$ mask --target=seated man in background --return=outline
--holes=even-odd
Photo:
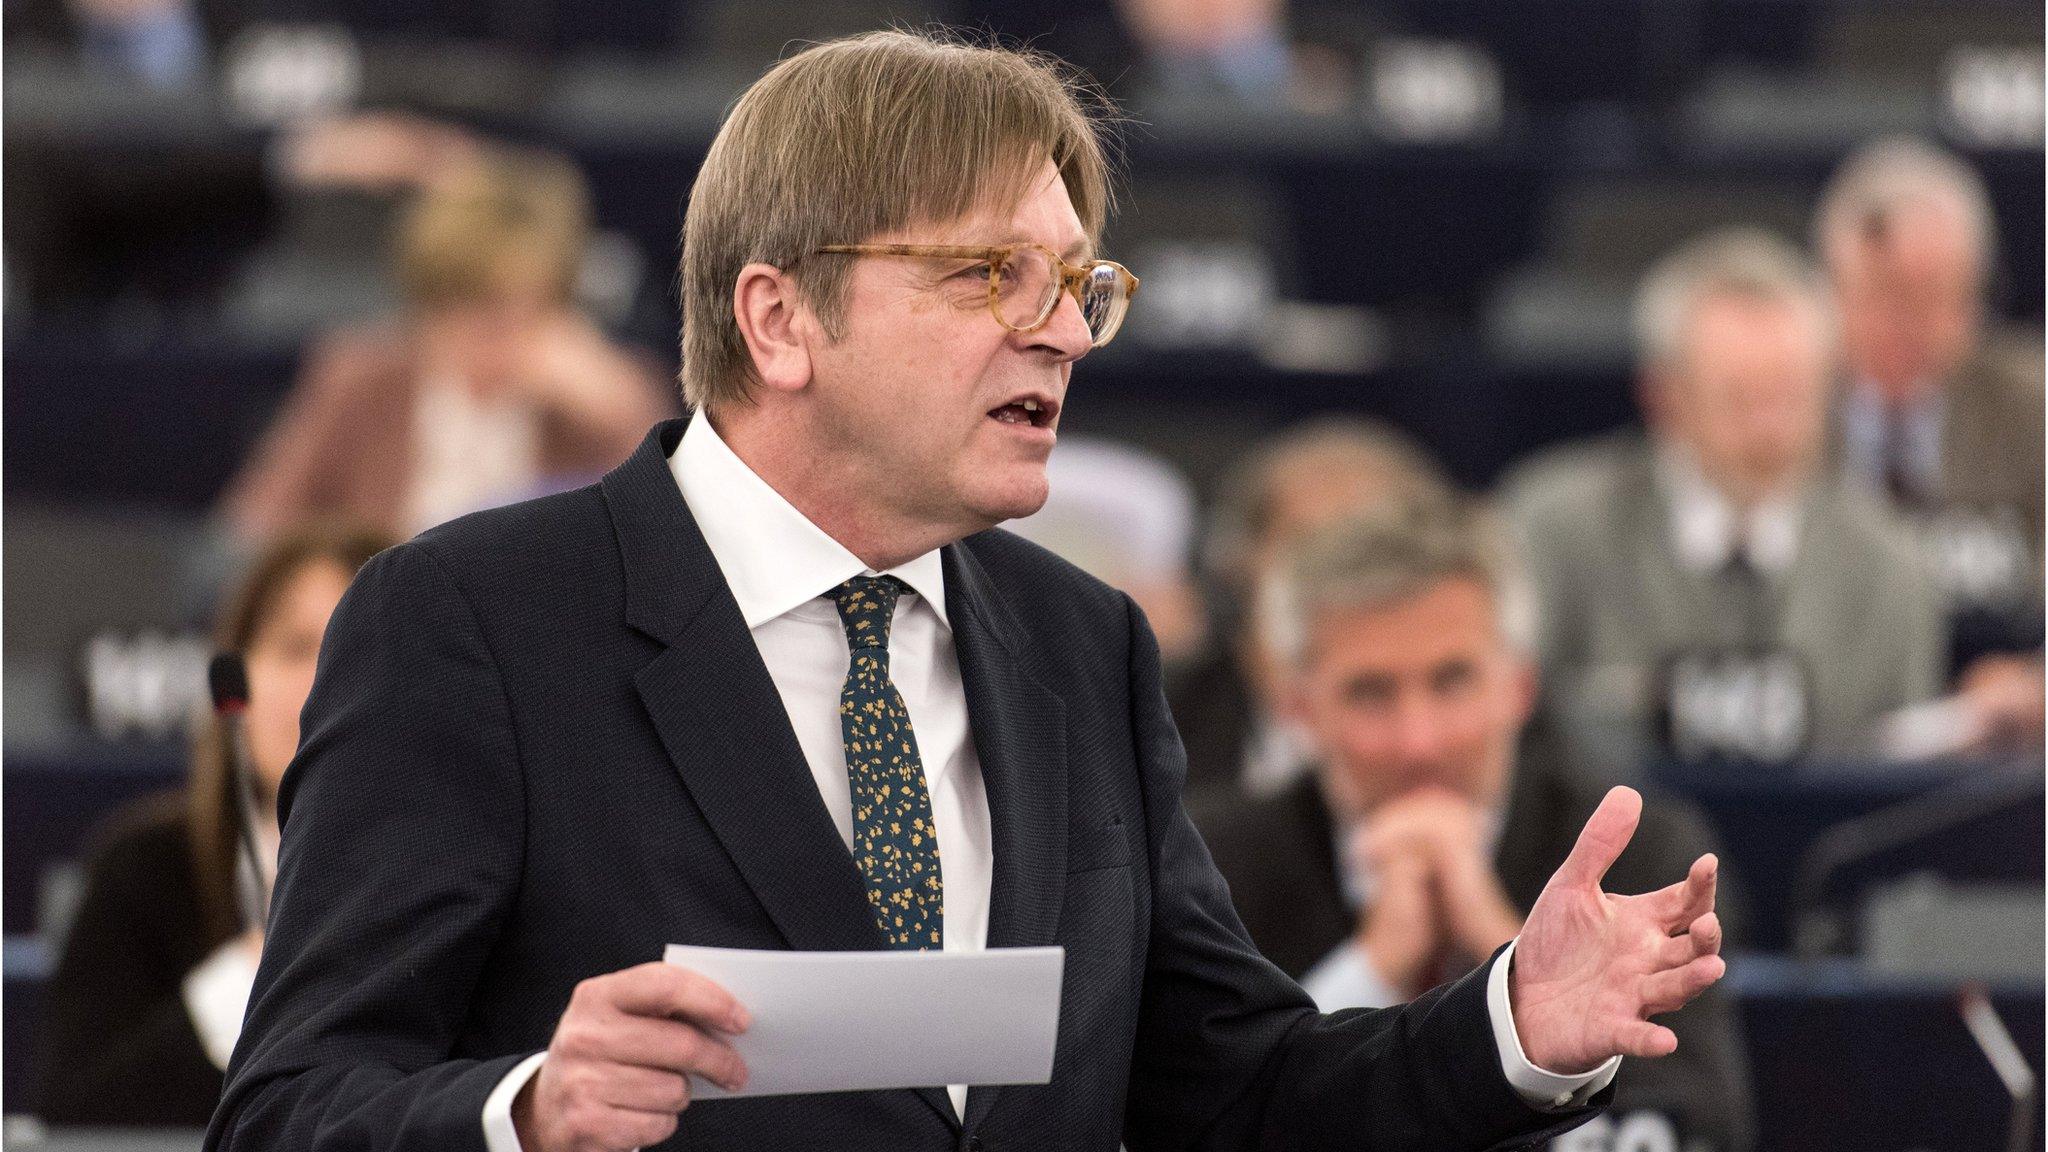
[[[1447,490],[1448,482],[1425,451],[1390,426],[1359,418],[1325,418],[1290,429],[1257,446],[1225,475],[1218,490],[1205,541],[1205,565],[1222,602],[1207,654],[1196,658],[1169,685],[1169,702],[1188,755],[1188,791],[1261,795],[1285,786],[1303,773],[1309,758],[1303,741],[1278,710],[1281,669],[1268,653],[1251,611],[1261,581],[1276,568],[1286,549],[1315,527],[1394,499]]]
[[[394,329],[342,332],[308,354],[308,366],[255,453],[222,499],[227,516],[242,536],[255,540],[312,515],[344,515],[404,537],[465,513],[593,479],[628,455],[647,426],[674,406],[651,363],[612,344],[571,300],[589,229],[587,191],[570,162],[551,155],[499,150],[429,187],[400,223],[396,257],[408,313]]]
[[[1323,1010],[1402,1003],[1462,973],[1521,931],[1523,918],[1604,791],[1569,772],[1538,730],[1523,734],[1536,697],[1536,669],[1526,650],[1530,606],[1500,536],[1480,514],[1442,499],[1380,509],[1327,527],[1303,542],[1260,614],[1274,646],[1294,671],[1290,703],[1320,752],[1316,773],[1273,796],[1250,801],[1217,797],[1193,812],[1253,941],[1267,957],[1300,980]],[[1717,1149],[1747,1147],[1751,1125],[1736,1019],[1724,995],[1712,991],[1664,1021],[1680,1039],[1675,1057],[1653,1065],[1629,1065],[1617,1077],[1615,1116],[1594,1123],[1666,1128],[1678,1137]],[[1672,804],[1646,803],[1638,835],[1606,876],[1609,891],[1638,893],[1712,846],[1700,824]]]
[[[1951,668],[1957,670],[1969,738],[1982,747],[2038,747],[2042,737],[2043,371],[2040,333],[1986,333],[1982,325],[1996,228],[1982,179],[1959,159],[1923,142],[1895,139],[1871,146],[1851,158],[1825,189],[1817,215],[1814,238],[1829,275],[1842,321],[1845,381],[1838,398],[1838,454],[1849,473],[1886,495],[1920,527],[1935,577],[1951,608]]]
[[[1804,260],[1788,245],[1763,233],[1735,229],[1698,240],[1660,261],[1646,277],[1636,302],[1642,403],[1649,434],[1565,449],[1524,467],[1504,488],[1523,536],[1540,602],[1538,650],[1547,680],[1546,700],[1576,758],[1603,778],[1631,779],[1651,756],[1772,763],[1872,754],[1879,723],[1895,710],[1932,698],[1939,691],[1943,643],[1940,600],[1911,538],[1871,494],[1843,480],[1823,463],[1826,399],[1835,348],[1829,313]]]

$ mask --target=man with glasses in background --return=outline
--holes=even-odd
[[[1397,1010],[1326,1015],[1251,948],[1179,799],[1184,769],[1149,628],[1127,598],[993,525],[1037,509],[1073,362],[1114,335],[1137,280],[1092,254],[1110,199],[1098,112],[1048,60],[911,34],[880,33],[813,47],[781,63],[739,99],[698,174],[683,234],[684,385],[695,418],[663,424],[601,485],[453,521],[373,561],[335,616],[280,807],[285,836],[267,951],[209,1149],[629,1149],[668,1141],[716,1148],[995,1149],[1214,1147],[1507,1148],[1589,1117],[1622,1054],[1663,1056],[1676,1040],[1646,1014],[1696,995],[1722,973],[1711,857],[1653,898],[1606,897],[1598,880],[1631,835],[1640,799],[1620,789],[1598,811],[1520,938],[1469,977]],[[1065,949],[1056,1052],[1048,1084],[783,1096],[690,1106],[692,1077],[735,1088],[749,1075],[729,1041],[750,1026],[749,1011],[709,979],[654,960],[670,942],[759,949],[964,951],[1056,943]]]

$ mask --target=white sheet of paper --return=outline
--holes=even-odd
[[[748,1082],[736,1093],[692,1076],[693,1099],[969,1084],[976,1085],[1048,1083],[1054,1056],[1064,957],[1063,947],[997,949],[980,952],[788,952],[668,945],[664,960],[706,976],[732,993],[752,1015],[752,1026],[731,1042],[748,1067]]]

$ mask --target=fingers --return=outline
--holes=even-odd
[[[1616,1036],[1613,1048],[1623,1056],[1638,1058],[1660,1058],[1671,1054],[1677,1047],[1677,1038],[1669,1028],[1643,1020],[1636,1020],[1624,1025]]]
[[[560,1048],[571,1055],[617,1065],[627,1065],[674,1074],[697,1074],[732,1091],[742,1086],[748,1074],[743,1060],[731,1046],[715,1035],[680,1022],[628,1016],[617,1016],[571,1029],[557,1039]]]
[[[731,1034],[743,1033],[751,1021],[743,1006],[719,985],[696,973],[664,962],[651,962],[587,981],[577,989],[580,996],[589,987],[614,1009],[632,1015],[676,1018]]]
[[[1713,910],[1718,880],[1718,860],[1712,853],[1704,855],[1694,862],[1682,889],[1682,902],[1678,911],[1669,920],[1674,927],[1687,925]]]
[[[1700,956],[1718,954],[1722,941],[1722,931],[1717,915],[1708,913],[1693,921],[1686,932],[1664,939],[1658,946],[1655,958],[1659,970],[1678,968]]]
[[[1716,898],[1718,881],[1718,859],[1712,854],[1706,854],[1694,862],[1685,879],[1641,897],[1645,907],[1666,932],[1674,935],[1685,930],[1685,926],[1712,909]]]
[[[597,1096],[605,1103],[620,1110],[656,1113],[678,1113],[686,1107],[690,1099],[688,1080],[682,1074],[645,1067],[618,1066],[611,1068],[596,1088]]]
[[[1640,819],[1642,800],[1639,793],[1625,786],[1617,786],[1608,792],[1581,832],[1573,849],[1556,874],[1556,879],[1570,885],[1596,887],[1630,841]]]
[[[1725,961],[1718,955],[1710,954],[1697,957],[1680,967],[1654,973],[1643,978],[1639,986],[1646,1014],[1654,1015],[1677,1010],[1722,977],[1726,969]]]

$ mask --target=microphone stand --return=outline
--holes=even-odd
[[[231,777],[230,792],[234,805],[239,844],[249,883],[239,886],[247,926],[261,929],[267,922],[270,880],[257,834],[258,811],[252,770],[248,753],[244,719],[249,697],[246,669],[239,654],[222,653],[215,656],[208,667],[209,688],[216,717],[224,739]]]

